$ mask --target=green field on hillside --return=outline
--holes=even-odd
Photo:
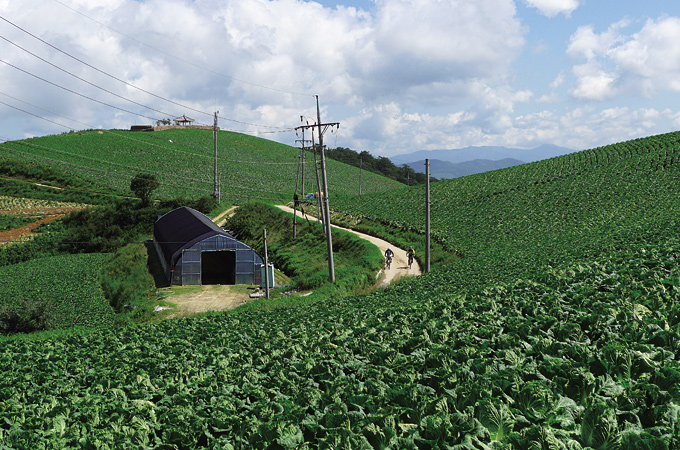
[[[10,158],[32,161],[73,173],[100,186],[112,188],[121,193],[130,193],[129,188],[132,177],[142,172],[155,174],[162,184],[157,193],[161,198],[172,198],[177,196],[198,197],[212,194],[214,190],[215,153],[212,130],[198,129],[170,129],[156,132],[135,132],[120,130],[92,130],[37,138],[0,144],[0,155]],[[217,166],[221,195],[232,202],[243,202],[250,199],[277,200],[291,200],[296,187],[299,149],[272,141],[232,132],[219,132],[217,140]],[[358,195],[360,178],[363,193],[379,192],[401,186],[398,182],[364,171],[359,178],[359,169],[331,160],[327,160],[329,191],[332,195]],[[305,191],[316,192],[313,156],[310,152],[305,169]]]
[[[648,239],[663,240],[665,236],[674,234],[680,211],[680,133],[670,133],[580,152],[510,168],[434,183],[431,187],[431,218],[433,235],[464,258],[447,273],[447,289],[467,289],[529,273],[542,265],[571,263],[581,258],[595,256],[630,245],[639,239],[641,246]],[[358,199],[338,199],[332,207],[344,212],[423,232],[425,227],[425,187],[396,190],[379,195],[368,195]]]
[[[103,294],[99,282],[99,269],[110,256],[105,254],[81,254],[41,258],[23,263],[0,267],[0,277],[3,281],[0,285],[0,335],[9,332],[24,332],[45,329],[55,329],[75,326],[96,327],[113,325],[113,311]]]
[[[493,172],[432,184],[432,226],[435,237],[463,259],[427,274],[366,295],[326,300],[298,307],[226,313],[41,341],[11,339],[0,342],[0,444],[9,448],[440,449],[662,450],[680,448],[680,241],[677,236],[680,205],[680,133],[671,133],[617,144]],[[420,231],[424,226],[424,187],[413,187],[333,201],[331,206],[344,212]]]

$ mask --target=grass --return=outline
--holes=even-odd
[[[383,260],[381,253],[376,247],[350,233],[339,230],[333,230],[334,267],[336,279],[336,283],[329,283],[329,276],[326,241],[322,228],[318,223],[313,221],[307,222],[298,218],[297,237],[293,237],[292,224],[293,214],[285,213],[272,206],[259,203],[250,203],[238,209],[227,223],[227,227],[235,232],[238,239],[255,249],[259,254],[263,254],[262,230],[267,228],[268,253],[271,262],[290,278],[290,288],[306,291],[314,290],[313,296],[304,298],[305,301],[322,298],[329,295],[346,295],[360,291],[373,283],[377,272],[382,268]],[[291,296],[276,305],[289,306]],[[275,304],[270,302],[268,308]]]
[[[69,174],[76,174],[85,181],[99,187],[130,195],[130,181],[137,174],[143,172],[154,174],[161,183],[158,193],[159,198],[170,198],[178,196],[196,197],[213,194],[214,188],[214,150],[212,130],[194,129],[170,129],[163,131],[144,133],[116,130],[98,131],[94,130],[8,142],[0,145],[0,151],[11,158],[28,163],[46,165]],[[236,133],[223,131],[218,134],[217,162],[221,195],[239,204],[255,199],[277,202],[291,200],[296,187],[299,149],[272,141]],[[333,160],[328,160],[327,167],[330,195],[353,195],[359,192],[359,169]],[[377,192],[395,188],[402,183],[365,171],[362,175],[362,192]],[[306,165],[306,180],[314,180],[313,163]]]

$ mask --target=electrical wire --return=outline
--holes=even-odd
[[[102,87],[80,77],[58,66],[35,54],[2,36],[0,38],[29,54],[49,65],[87,84],[103,91],[121,99],[137,105],[150,110],[154,111],[167,116],[170,116],[171,114],[137,102],[122,96]]]
[[[232,80],[241,83],[260,88],[288,94],[303,96],[313,96],[312,94],[280,89],[269,86],[260,85],[255,83],[239,79],[207,68],[196,64],[176,56],[163,50],[156,48],[128,35],[117,30],[69,6],[58,0],[52,0],[57,3],[90,20],[122,36],[148,48],[163,54],[188,65]]]
[[[0,19],[48,46],[59,52],[96,71],[128,86],[147,94],[162,100],[192,111],[209,116],[213,116],[213,114],[185,105],[163,97],[143,89],[93,66],[84,61],[53,45],[10,21],[1,15]],[[245,125],[268,128],[275,128],[279,129],[283,127],[268,126],[245,122],[234,119],[224,117],[220,117],[221,119]],[[287,128],[285,131],[289,131]]]
[[[92,101],[133,115],[146,118],[155,121],[160,119],[151,117],[138,113],[133,112],[101,101],[77,92],[71,89],[65,87],[41,77],[18,67],[4,60],[0,59],[0,62],[5,64],[15,69],[33,77],[42,81],[71,93]]]
[[[161,146],[144,140],[136,139],[130,136],[113,131],[100,129],[100,131],[143,144],[182,153],[187,155],[213,159],[215,157],[205,154],[186,152],[176,148],[170,147],[166,145]],[[91,129],[98,129],[91,125],[53,112],[24,101],[0,91],[1,94],[20,102],[63,118],[73,121]],[[238,163],[239,164],[253,164],[276,165],[294,165],[294,162],[272,162],[252,161],[232,160],[221,157],[217,157],[218,161]],[[73,128],[59,123],[0,101],[0,103],[9,107],[43,120],[50,122],[68,129],[73,129]],[[195,147],[191,147],[184,144],[178,144],[192,150],[201,151],[205,150]],[[80,156],[76,154],[69,154],[73,156]],[[162,138],[154,138],[160,140],[164,138]]]
[[[10,147],[10,151],[21,154],[25,156],[48,161],[54,164],[63,164],[73,166],[82,170],[86,170],[104,173],[110,176],[129,179],[131,173],[146,171],[158,176],[164,180],[171,179],[177,180],[178,183],[188,181],[200,184],[209,184],[213,181],[175,175],[169,175],[165,172],[155,171],[99,159],[82,155],[70,153],[65,151],[22,141],[13,141],[10,143],[32,147],[80,158],[117,166],[130,170],[130,172],[125,174],[95,168],[74,163],[20,151]],[[280,191],[269,190],[240,185],[224,183],[220,181],[221,186],[231,189],[238,190],[247,190],[259,192],[266,192],[279,195]],[[164,183],[173,187],[186,188],[186,184]],[[192,188],[203,192],[212,193],[211,189]]]

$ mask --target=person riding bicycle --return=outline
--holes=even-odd
[[[409,267],[411,267],[412,264],[415,256],[415,251],[413,247],[414,246],[409,246],[409,248],[406,253]]]
[[[387,266],[388,266],[389,269],[389,266],[394,256],[394,252],[390,249],[392,248],[387,248],[387,249],[384,254]]]

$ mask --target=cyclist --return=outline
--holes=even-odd
[[[409,246],[409,248],[406,253],[408,261],[409,269],[411,269],[415,254],[415,250],[414,250],[413,246]]]
[[[384,254],[386,262],[386,268],[389,269],[391,265],[392,259],[394,256],[394,252],[390,249],[392,248],[387,248],[387,249]]]

